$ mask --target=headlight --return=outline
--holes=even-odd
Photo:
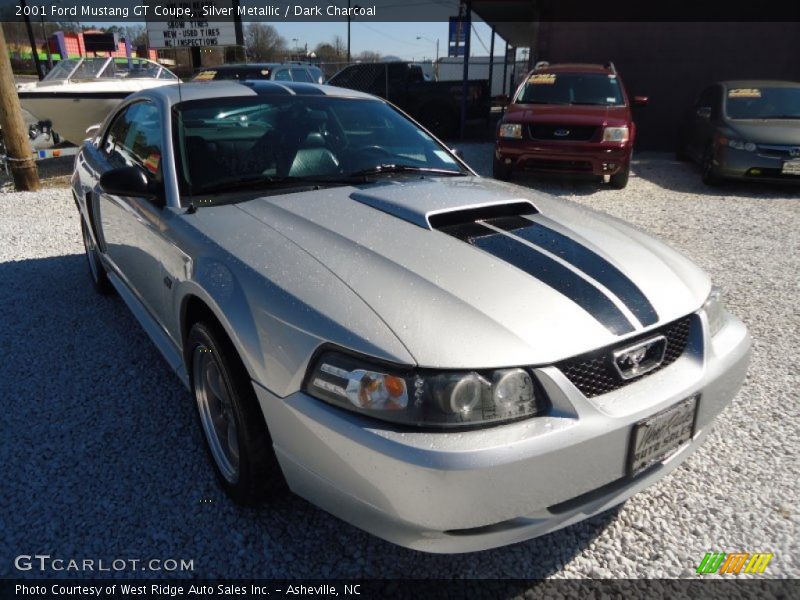
[[[725,311],[721,289],[717,286],[713,286],[710,294],[703,307],[708,320],[710,336],[713,337],[722,329],[725,319]]]
[[[623,127],[605,127],[603,133],[603,142],[625,142],[629,140],[629,130],[627,126]]]
[[[547,404],[544,395],[527,370],[519,368],[469,371],[438,371],[419,369],[406,371],[371,365],[360,359],[334,352],[326,352],[319,357],[306,381],[305,391],[315,397],[340,407],[383,420],[410,425],[442,427],[470,426],[507,421],[531,416],[543,411]]]
[[[754,143],[736,139],[728,139],[727,145],[731,148],[738,150],[744,150],[749,152],[753,152],[756,150],[756,146]]]
[[[500,125],[499,132],[499,137],[504,138],[522,139],[522,125],[518,123],[504,123]]]

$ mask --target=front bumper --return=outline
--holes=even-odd
[[[281,400],[259,385],[255,386],[286,480],[294,492],[353,525],[402,546],[429,552],[465,552],[485,549],[533,538],[579,521],[617,505],[670,472],[701,444],[712,422],[734,396],[744,379],[750,353],[750,338],[744,325],[732,315],[712,341],[707,341],[707,321],[702,311],[694,321],[687,350],[675,363],[635,383],[590,400],[584,397],[559,370],[552,366],[535,370],[550,397],[552,408],[548,415],[490,428],[455,433],[400,431],[328,405],[299,392]],[[633,478],[626,476],[626,458],[633,424],[696,393],[701,393],[694,439],[662,463]]]
[[[717,150],[715,165],[718,175],[727,179],[735,179],[800,184],[800,175],[783,173],[783,164],[788,158],[772,156],[759,150],[752,152],[725,147]]]
[[[543,172],[585,174],[598,176],[615,174],[627,168],[630,161],[632,146],[631,142],[620,143],[602,142],[556,142],[529,140],[513,140],[501,139],[495,144],[495,158],[513,170],[533,170]]]

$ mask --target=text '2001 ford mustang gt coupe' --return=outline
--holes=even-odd
[[[347,521],[397,544],[431,552],[459,552],[488,548],[535,537],[608,509],[664,476],[696,448],[744,380],[751,344],[744,325],[724,309],[718,292],[702,271],[675,251],[618,220],[524,188],[478,177],[450,150],[385,101],[351,90],[296,83],[215,82],[152,89],[126,98],[78,155],[72,181],[92,279],[100,292],[115,288],[194,396],[211,458],[224,489],[239,502],[263,499],[287,484],[294,492]]]

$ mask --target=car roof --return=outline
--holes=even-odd
[[[584,63],[562,63],[560,64],[551,64],[534,69],[538,73],[556,73],[560,72],[571,73],[584,73],[588,72],[609,73],[613,73],[612,69],[608,66],[598,64]]]
[[[741,88],[764,87],[782,87],[789,88],[800,87],[800,82],[780,80],[730,80],[720,82],[718,83],[727,88]]]
[[[219,81],[193,82],[162,86],[145,90],[130,97],[157,97],[165,99],[170,104],[176,104],[180,102],[213,98],[261,96],[325,96],[375,100],[382,101],[378,98],[369,94],[345,88],[301,82],[279,82],[263,80],[244,81],[223,80]]]

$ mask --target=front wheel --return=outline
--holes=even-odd
[[[610,184],[612,188],[620,190],[625,188],[628,183],[630,172],[630,163],[626,167],[615,174],[610,176]]]
[[[191,327],[187,340],[187,360],[200,423],[216,473],[224,489],[237,503],[250,504],[278,495],[285,490],[285,483],[272,447],[272,442],[248,374],[232,344],[216,324],[200,322]]]
[[[94,241],[91,236],[84,220],[81,217],[81,225],[82,235],[89,271],[93,286],[98,293],[105,295],[112,291],[112,287],[107,275],[105,268],[102,263],[99,256],[99,251]]]
[[[717,186],[721,184],[722,180],[717,171],[713,161],[713,149],[709,146],[704,153],[701,165],[701,176],[703,183],[709,186]]]
[[[511,167],[503,162],[502,159],[499,159],[495,156],[493,159],[493,165],[492,172],[495,179],[506,181],[511,178],[512,171]]]

